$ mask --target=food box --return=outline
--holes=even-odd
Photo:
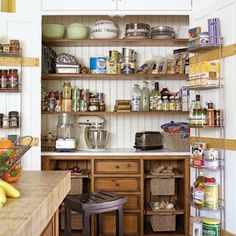
[[[107,72],[106,61],[107,60],[106,57],[91,57],[90,60],[90,69],[91,73],[96,74],[105,74]]]
[[[56,73],[80,73],[80,66],[78,65],[62,64],[56,64]]]
[[[200,76],[206,78],[217,79],[219,78],[220,66],[219,61],[215,60],[211,61],[205,61],[201,62],[200,71]]]
[[[189,29],[189,40],[191,41],[196,39],[199,38],[201,31],[201,27],[197,27]]]

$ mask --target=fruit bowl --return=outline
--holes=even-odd
[[[30,136],[25,136],[19,139],[19,145],[15,145],[9,140],[5,140],[1,142],[0,143],[0,178],[4,179],[9,173],[10,172],[15,171],[12,173],[19,174],[20,171],[19,162],[22,156],[30,149],[33,138]],[[9,181],[5,179],[7,182],[15,182],[19,179],[13,178]]]

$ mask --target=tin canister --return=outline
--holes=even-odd
[[[220,150],[218,149],[210,148],[204,151],[204,166],[208,168],[218,168],[219,166],[219,162]]]
[[[106,59],[107,61],[106,57],[91,57],[90,60],[90,69],[91,73],[96,74],[101,74],[106,73]]]
[[[80,100],[80,111],[83,112],[87,112],[88,110],[88,102],[84,100]]]
[[[75,88],[73,88],[72,91],[72,100],[74,100],[78,98],[79,98],[79,89]]]
[[[205,207],[209,208],[216,209],[219,207],[219,197],[218,184],[216,183],[204,183],[205,189]]]
[[[78,106],[77,99],[72,99],[72,111],[76,112],[77,110],[78,112]]]
[[[63,99],[62,102],[62,111],[66,112],[70,112],[72,109],[72,100],[70,99]]]
[[[206,236],[220,236],[221,225],[220,220],[217,219],[203,218],[202,222],[203,230],[203,234],[201,235]]]

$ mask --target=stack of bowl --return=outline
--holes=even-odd
[[[130,23],[126,25],[125,36],[125,38],[129,39],[140,38],[147,38],[149,37],[149,33],[150,27],[148,24],[142,23]]]
[[[174,28],[169,26],[155,26],[151,28],[150,33],[150,37],[154,39],[162,39],[175,38],[176,35],[175,32]]]

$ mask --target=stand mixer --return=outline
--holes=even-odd
[[[79,141],[77,147],[78,150],[87,150],[85,151],[94,150],[99,150],[104,149],[107,142],[108,136],[108,131],[107,131],[103,129],[105,121],[105,119],[98,116],[81,116],[77,119],[79,134],[78,133],[79,139]]]

